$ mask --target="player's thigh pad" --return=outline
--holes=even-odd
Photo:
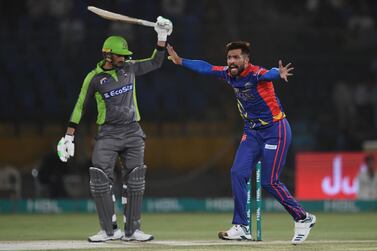
[[[114,216],[114,204],[112,196],[111,188],[111,184],[109,179],[105,172],[99,168],[93,167],[89,167],[90,181],[90,187],[91,193],[96,204],[97,211],[101,227],[105,230],[108,235],[113,235],[112,219]]]

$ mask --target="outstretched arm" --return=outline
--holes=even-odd
[[[288,77],[293,75],[294,74],[290,72],[295,68],[289,66],[291,66],[291,63],[289,63],[285,66],[283,66],[282,61],[283,60],[279,60],[279,68],[273,68],[266,72],[262,72],[261,77],[257,80],[262,81],[271,81],[276,80],[280,78],[284,80],[286,82],[288,82]]]
[[[295,68],[289,66],[291,66],[291,63],[289,63],[285,66],[283,66],[282,61],[283,60],[279,60],[279,70],[280,78],[284,79],[286,83],[287,81],[288,83],[288,76],[293,76],[293,73],[289,73]]]
[[[169,55],[168,59],[171,60],[174,64],[181,65],[189,69],[202,74],[206,74],[215,75],[219,77],[224,77],[226,73],[226,67],[222,66],[214,66],[211,64],[205,61],[201,60],[193,60],[181,58],[177,53],[172,46],[168,44],[167,46],[167,50]]]

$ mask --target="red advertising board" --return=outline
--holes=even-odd
[[[358,187],[357,176],[361,168],[364,168],[364,162],[365,153],[358,152],[356,153],[298,153],[296,156],[296,172],[295,176],[296,190],[295,192],[297,199],[304,200],[344,199],[355,199]]]

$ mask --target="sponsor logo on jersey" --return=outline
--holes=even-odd
[[[100,80],[100,84],[103,85],[109,82],[110,79],[106,77],[105,77],[101,79]]]
[[[265,149],[274,150],[278,149],[277,148],[277,145],[275,145],[265,144]]]
[[[103,94],[106,99],[120,95],[124,94],[130,91],[132,91],[133,87],[133,85],[132,84],[128,84],[126,85],[121,87],[110,91]]]
[[[127,77],[127,75],[128,75],[124,69],[120,69],[122,70],[119,70],[120,75],[125,76],[123,77]]]
[[[254,95],[252,95],[250,89],[238,88],[234,88],[234,91],[237,98],[242,100],[245,101],[250,101],[254,99]]]
[[[251,88],[253,85],[251,82],[246,82],[248,83],[245,83],[244,87],[247,89]]]

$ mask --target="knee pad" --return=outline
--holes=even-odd
[[[108,192],[111,192],[111,185],[110,181],[108,177],[104,172],[103,170],[95,167],[91,167],[89,168],[90,180],[90,186],[91,192],[93,196],[100,196]]]
[[[145,181],[146,169],[147,169],[146,165],[145,165],[134,168],[127,176],[127,181],[126,179],[127,189],[128,193],[138,193],[142,192],[143,193],[145,189]]]

